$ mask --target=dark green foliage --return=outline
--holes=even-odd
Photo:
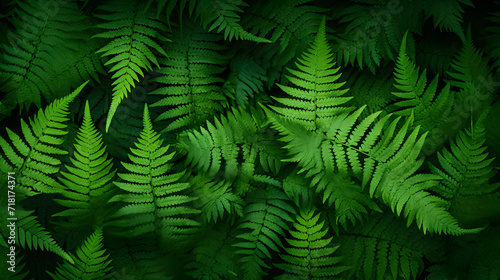
[[[14,0],[0,2],[0,218],[1,279],[266,280],[318,279],[497,280],[500,276],[500,165],[500,50],[500,1],[322,0]],[[10,251],[15,250],[15,267],[8,261]]]

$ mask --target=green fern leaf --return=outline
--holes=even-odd
[[[460,131],[455,141],[451,143],[451,150],[443,149],[441,153],[438,153],[438,158],[441,168],[435,166],[430,164],[432,172],[444,178],[439,185],[433,189],[449,202],[449,211],[455,216],[464,224],[468,226],[481,226],[489,220],[494,219],[500,212],[500,202],[499,198],[495,193],[500,187],[500,183],[490,184],[489,181],[497,174],[493,164],[494,158],[488,158],[488,154],[484,145],[485,139],[485,131],[484,122],[488,112],[484,112],[473,126],[471,123],[471,128],[464,131]]]
[[[427,87],[426,69],[419,75],[419,68],[415,66],[415,63],[411,61],[406,52],[406,39],[407,33],[405,33],[401,45],[394,73],[395,79],[394,87],[399,91],[391,93],[401,100],[394,104],[400,108],[395,114],[403,116],[415,115],[414,126],[420,125],[424,131],[429,131],[430,135],[429,137],[431,141],[440,136],[446,130],[449,125],[447,119],[441,116],[446,116],[450,114],[454,101],[454,92],[450,90],[450,84],[447,84],[436,97],[436,93],[438,82],[438,74]],[[442,144],[433,142],[430,144]]]
[[[315,130],[319,128],[327,126],[333,116],[350,111],[354,108],[345,107],[341,107],[353,97],[342,97],[349,89],[340,89],[344,83],[336,83],[341,74],[338,72],[339,68],[334,68],[333,55],[326,39],[325,24],[325,18],[320,25],[318,33],[315,40],[308,51],[303,54],[296,64],[299,70],[287,69],[294,76],[286,76],[295,87],[278,85],[280,88],[293,98],[273,98],[284,106],[282,107],[271,107],[279,114],[299,123],[308,130]]]
[[[464,10],[462,9],[461,4],[467,5],[473,7],[474,7],[471,1],[467,0],[448,0],[446,1],[429,1],[427,5],[425,5],[424,12],[428,17],[433,17],[434,28],[440,27],[439,28],[441,32],[444,29],[451,32],[455,33],[463,42],[465,39],[465,35],[462,27],[463,17]]]
[[[270,43],[270,40],[256,36],[244,30],[242,26],[239,24],[240,16],[237,14],[244,11],[239,7],[249,6],[243,0],[219,0],[215,1],[207,0],[197,0],[196,14],[200,15],[203,26],[205,29],[210,25],[208,31],[217,29],[218,33],[224,32],[224,39],[231,41],[233,38],[247,40],[262,43]]]
[[[129,158],[132,163],[122,162],[123,167],[131,173],[117,173],[123,181],[114,183],[127,194],[116,194],[109,202],[122,202],[126,204],[113,215],[114,220],[110,221],[107,225],[122,227],[127,229],[123,234],[129,236],[138,236],[149,233],[157,233],[161,242],[176,241],[182,241],[191,234],[195,232],[199,222],[189,219],[186,215],[200,213],[186,205],[197,198],[181,194],[181,192],[189,188],[189,184],[179,182],[184,172],[174,173],[168,173],[172,166],[171,160],[175,153],[167,153],[169,146],[162,146],[163,141],[159,139],[160,135],[154,131],[148,112],[147,105],[145,105],[143,122],[144,128],[135,144],[136,148],[131,148]]]
[[[102,241],[103,237],[102,236],[103,234],[101,226],[95,230],[93,234],[89,236],[87,240],[77,249],[75,258],[76,262],[74,263],[65,262],[58,265],[55,273],[47,272],[55,280],[77,279],[88,280],[93,280],[110,279],[111,275],[108,272],[113,268],[109,266],[112,260],[108,260],[109,255],[104,255],[106,250],[101,250],[103,246]]]
[[[149,93],[165,96],[151,106],[159,106],[166,107],[154,121],[168,120],[172,121],[161,132],[167,132],[200,124],[208,119],[215,113],[222,110],[221,102],[225,100],[221,90],[222,80],[218,75],[223,73],[227,58],[219,52],[225,48],[217,43],[221,37],[205,31],[199,27],[195,27],[192,23],[185,22],[182,29],[174,35],[173,42],[166,49],[169,59],[160,60],[162,68],[157,72],[163,75],[152,81],[165,85]]]
[[[274,135],[273,131],[269,134],[263,133],[269,128],[264,124],[265,120],[262,112],[255,110],[251,114],[241,109],[234,109],[228,115],[217,118],[211,123],[207,121],[207,128],[202,128],[181,134],[179,141],[180,148],[186,152],[186,163],[204,172],[210,177],[223,172],[224,180],[234,183],[233,187],[238,195],[248,191],[249,183],[255,180],[256,170],[262,169],[266,173],[278,174],[282,164],[280,160],[282,151],[275,141],[269,141]],[[238,159],[241,152],[242,162]]]
[[[144,8],[144,2],[136,1],[123,5],[123,1],[111,1],[110,3],[100,6],[99,9],[110,13],[97,16],[109,22],[96,25],[100,28],[108,30],[93,37],[110,39],[111,41],[97,52],[102,54],[103,57],[113,57],[104,64],[106,65],[113,64],[109,72],[114,73],[112,77],[114,79],[113,97],[106,123],[106,132],[107,132],[117,108],[120,103],[135,86],[135,82],[139,82],[139,77],[144,77],[144,73],[142,69],[153,70],[151,62],[158,67],[160,67],[155,54],[153,52],[154,50],[166,57],[167,55],[160,45],[152,39],[157,39],[163,41],[170,41],[161,34],[167,30],[162,22],[155,19],[154,14],[150,12],[145,13],[141,12]]]
[[[105,204],[109,197],[112,185],[111,180],[116,172],[113,168],[111,160],[107,158],[107,154],[102,142],[102,136],[96,129],[92,121],[88,100],[85,106],[83,122],[80,128],[76,141],[74,155],[71,159],[73,166],[65,166],[69,172],[61,172],[60,180],[65,187],[61,192],[64,198],[54,200],[61,205],[69,208],[53,216],[60,216],[69,217],[74,225],[82,226],[101,225],[106,213]]]
[[[285,248],[286,254],[280,256],[285,263],[279,263],[274,265],[290,274],[287,277],[300,277],[304,279],[335,279],[336,276],[349,269],[349,267],[339,265],[342,259],[341,257],[334,257],[333,255],[339,246],[331,246],[333,237],[325,238],[329,230],[324,227],[324,221],[320,221],[320,214],[315,214],[315,210],[303,210],[296,218],[294,225],[295,230],[290,230],[289,232],[293,239],[286,239],[290,246]]]
[[[414,227],[407,228],[404,221],[386,213],[387,214],[377,214],[370,217],[365,224],[350,231],[340,236],[340,243],[339,254],[344,257],[340,265],[353,267],[348,272],[344,279],[374,279],[378,280],[389,279],[417,279],[424,267],[424,258],[432,254],[436,254],[440,248],[440,240],[435,237],[425,236]]]
[[[230,184],[223,181],[219,182],[215,182],[201,176],[197,176],[191,180],[190,184],[193,186],[195,196],[200,198],[195,203],[199,206],[196,208],[201,208],[201,215],[206,223],[210,223],[212,221],[216,224],[218,220],[222,220],[228,216],[232,217],[231,221],[236,220],[233,218],[243,216],[243,201],[241,197],[233,193],[230,188]]]
[[[253,279],[260,279],[264,274],[263,268],[270,268],[263,260],[267,258],[271,258],[270,251],[279,252],[279,248],[283,247],[280,237],[284,237],[285,231],[289,229],[288,222],[292,222],[295,211],[287,202],[287,197],[283,192],[273,187],[269,187],[267,190],[259,192],[252,198],[246,208],[242,223],[237,227],[246,231],[236,237],[241,241],[233,245],[240,249],[235,253],[241,255],[240,261],[243,272],[242,279],[246,280]]]
[[[39,109],[41,106],[42,96],[50,103],[57,97],[55,83],[69,87],[75,87],[87,79],[78,81],[72,80],[59,79],[60,69],[68,65],[65,60],[73,56],[87,37],[86,30],[91,27],[89,22],[75,2],[69,1],[57,4],[57,9],[47,8],[47,1],[36,0],[17,2],[16,15],[13,19],[13,25],[17,28],[7,36],[10,44],[3,45],[0,67],[0,89],[6,93],[6,105],[12,103],[19,104],[20,110],[27,109],[34,103]]]
[[[322,17],[321,13],[325,12],[325,9],[311,5],[312,0],[292,0],[288,1],[254,1],[246,11],[241,23],[244,29],[260,37],[269,39],[272,43],[259,46],[253,53],[258,62],[258,64],[268,70],[268,78],[267,85],[270,89],[280,77],[281,79],[283,67],[288,66],[298,53],[302,53],[313,40],[318,30]],[[284,83],[284,78],[278,81]]]
[[[7,142],[4,138],[0,137],[0,147],[3,152],[0,156],[0,171],[5,173],[14,171],[18,177],[17,184],[17,189],[28,195],[34,195],[38,193],[55,193],[61,187],[53,177],[59,170],[60,160],[54,156],[67,154],[67,152],[58,147],[65,141],[61,137],[68,133],[65,129],[67,126],[64,122],[68,120],[69,108],[69,104],[79,93],[88,82],[87,81],[70,94],[49,104],[44,110],[40,109],[33,119],[28,124],[23,120],[21,120],[21,127],[25,140],[7,127],[7,133],[10,139],[11,143]]]
[[[313,177],[311,185],[322,188],[326,185],[327,191],[333,193],[329,188],[335,188],[334,184],[327,185],[330,180],[324,178],[327,174],[336,173],[340,176],[356,178],[363,188],[368,187],[370,196],[381,200],[399,215],[403,212],[410,225],[416,218],[417,225],[425,232],[429,231],[439,233],[460,234],[477,232],[482,229],[463,229],[458,225],[458,221],[445,210],[445,201],[431,194],[427,191],[438,183],[439,176],[428,174],[415,174],[424,161],[418,157],[424,142],[426,134],[418,138],[418,127],[407,136],[413,118],[412,114],[400,129],[395,131],[401,116],[394,120],[386,127],[386,123],[392,115],[388,115],[375,122],[379,111],[356,123],[365,106],[352,113],[344,113],[332,119],[329,129],[324,132],[310,132],[295,123],[291,123],[268,111],[269,116],[278,131],[285,136],[280,140],[285,142],[290,155],[289,161],[298,162],[302,172],[307,171],[306,177]],[[345,198],[353,201],[352,197]],[[333,199],[341,199],[334,196]]]

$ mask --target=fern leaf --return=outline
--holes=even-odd
[[[439,28],[441,32],[443,29],[455,33],[463,42],[465,39],[465,35],[463,29],[461,25],[463,21],[463,15],[464,11],[461,6],[461,4],[466,5],[473,7],[475,6],[468,0],[448,0],[446,1],[432,1],[427,4],[424,9],[424,13],[429,17],[433,17],[434,28],[440,27]]]
[[[80,128],[76,141],[74,155],[71,159],[73,166],[65,166],[69,172],[61,172],[60,180],[65,187],[61,192],[64,198],[54,200],[68,209],[61,211],[53,216],[63,216],[71,218],[74,224],[80,226],[94,225],[98,226],[102,224],[102,220],[106,214],[105,203],[109,198],[110,191],[112,186],[111,181],[116,172],[113,168],[111,160],[107,158],[107,153],[102,142],[102,136],[96,129],[92,121],[88,100],[85,106],[83,122]]]
[[[341,89],[344,83],[336,82],[340,76],[339,68],[334,68],[333,55],[326,39],[325,24],[325,18],[320,25],[315,41],[311,44],[311,48],[303,54],[296,64],[299,70],[287,69],[294,76],[286,76],[295,87],[278,85],[280,88],[293,98],[273,98],[284,106],[282,107],[272,107],[276,112],[301,124],[308,130],[314,130],[326,126],[330,121],[333,116],[352,110],[352,108],[346,107],[341,107],[353,97],[342,97],[349,89]]]
[[[55,273],[47,272],[53,279],[58,280],[73,279],[91,280],[111,279],[109,272],[112,268],[110,266],[111,260],[108,260],[109,255],[105,255],[105,250],[101,250],[103,246],[102,242],[103,236],[102,228],[100,227],[95,230],[93,234],[89,236],[87,240],[76,250],[75,263],[64,262],[64,263],[58,265]]]
[[[425,232],[429,231],[439,233],[460,234],[477,232],[482,229],[463,229],[458,225],[458,221],[445,210],[445,201],[431,194],[427,191],[438,183],[439,176],[428,174],[414,174],[423,163],[423,159],[417,159],[424,142],[426,134],[418,138],[418,127],[407,136],[413,118],[412,114],[397,132],[396,128],[401,117],[394,120],[387,127],[386,124],[391,115],[387,115],[376,122],[377,112],[356,124],[364,106],[352,113],[344,113],[332,119],[329,129],[325,132],[310,132],[296,124],[291,123],[268,111],[269,115],[278,131],[285,136],[280,140],[288,144],[284,147],[289,150],[290,157],[289,161],[298,162],[301,172],[307,171],[306,177],[313,177],[311,185],[322,188],[326,183],[317,185],[328,173],[338,173],[343,176],[356,178],[363,188],[368,187],[370,197],[380,199],[399,215],[403,212],[410,225],[416,218],[417,225]]]
[[[409,116],[413,111],[415,116],[414,125],[420,125],[424,131],[429,131],[431,135],[428,137],[433,141],[437,137],[449,126],[448,122],[443,116],[450,114],[454,101],[454,92],[450,90],[450,84],[446,84],[439,94],[436,95],[438,80],[438,74],[427,87],[426,72],[426,68],[420,75],[418,67],[411,61],[406,52],[406,32],[401,45],[394,73],[395,81],[394,87],[399,91],[391,93],[401,100],[394,104],[400,108],[395,114],[403,116]]]
[[[240,249],[234,253],[241,255],[240,261],[243,272],[242,279],[260,279],[264,273],[263,268],[269,268],[264,259],[271,257],[270,251],[279,252],[279,248],[283,246],[280,237],[284,237],[285,231],[289,229],[288,222],[292,222],[295,211],[287,202],[287,198],[285,194],[276,188],[270,187],[264,192],[261,192],[254,197],[250,203],[246,207],[243,222],[237,227],[246,231],[236,237],[241,241],[233,245]]]
[[[59,170],[60,160],[55,157],[58,155],[64,155],[68,153],[58,147],[65,141],[61,138],[68,132],[64,129],[68,126],[64,122],[68,120],[69,108],[69,104],[79,93],[88,82],[87,81],[70,94],[49,104],[43,111],[41,108],[28,125],[24,120],[20,120],[24,139],[8,128],[7,133],[10,139],[10,143],[5,139],[0,136],[0,147],[4,155],[0,154],[1,172],[15,171],[18,177],[17,184],[18,190],[23,192],[28,195],[34,195],[38,193],[54,193],[61,187],[53,177]]]
[[[466,225],[481,226],[490,219],[494,219],[495,213],[500,215],[500,202],[498,196],[495,195],[495,191],[500,188],[500,184],[490,184],[489,181],[497,173],[493,164],[494,158],[488,158],[488,154],[484,145],[485,139],[485,131],[484,122],[488,112],[484,112],[480,117],[478,121],[468,129],[464,131],[460,131],[455,141],[451,143],[451,150],[443,149],[441,153],[438,153],[438,158],[441,168],[435,166],[430,164],[432,172],[444,178],[439,185],[433,189],[443,197],[450,202],[449,208],[450,212]]]
[[[440,247],[439,238],[433,237],[425,236],[414,227],[407,228],[403,220],[397,218],[390,214],[377,214],[370,217],[365,224],[350,231],[340,236],[340,245],[339,254],[344,257],[340,265],[352,267],[352,270],[348,271],[346,279],[417,279],[417,277],[422,271],[424,267],[424,258],[431,254],[436,254]]]
[[[109,70],[110,73],[114,73],[112,77],[114,79],[113,97],[112,101],[106,122],[106,132],[107,132],[117,108],[120,103],[135,86],[135,82],[139,82],[139,77],[144,77],[144,73],[142,69],[152,70],[152,63],[160,68],[155,51],[166,57],[167,55],[162,48],[154,39],[165,41],[171,41],[162,35],[166,28],[163,23],[155,19],[154,14],[150,12],[143,13],[141,12],[144,8],[143,2],[136,1],[123,5],[123,1],[111,1],[110,3],[100,6],[99,9],[110,13],[98,16],[108,22],[96,25],[100,28],[108,30],[93,37],[110,39],[111,41],[98,51],[104,57],[112,57],[104,65],[113,65]]]
[[[324,221],[320,221],[320,214],[311,209],[302,211],[296,218],[294,225],[294,230],[290,230],[289,232],[293,239],[286,239],[289,245],[285,250],[287,254],[281,256],[284,263],[275,264],[275,266],[296,277],[301,277],[305,279],[334,279],[334,277],[349,269],[349,267],[339,265],[343,258],[332,256],[339,246],[331,246],[333,237],[325,238],[328,233],[328,229],[324,227]]]
[[[66,260],[72,263],[73,261],[72,257],[58,245],[52,236],[40,223],[35,215],[33,215],[33,211],[27,211],[22,206],[18,206],[15,210],[17,221],[14,222],[15,228],[15,236],[12,236],[10,227],[5,226],[0,229],[0,233],[2,237],[0,240],[4,242],[7,247],[7,237],[11,236],[15,240],[9,241],[9,245],[13,241],[21,247],[25,249],[34,250],[49,251],[54,253]],[[7,221],[7,218],[13,218],[7,215],[8,211],[3,211],[0,215],[1,218]],[[3,187],[0,191],[7,192]],[[0,247],[5,246],[0,242]],[[13,222],[8,221],[7,225]]]
[[[197,198],[181,194],[181,192],[189,188],[189,184],[179,182],[184,172],[174,173],[168,173],[172,166],[171,160],[175,153],[167,153],[169,146],[162,146],[162,140],[158,139],[160,135],[154,131],[148,112],[147,105],[145,105],[143,122],[144,128],[135,144],[136,148],[131,148],[129,158],[132,163],[122,162],[123,167],[131,173],[117,173],[123,181],[114,184],[127,193],[115,195],[109,202],[122,202],[126,204],[113,215],[114,220],[109,222],[108,225],[126,228],[125,235],[132,236],[138,236],[149,233],[157,233],[161,242],[176,241],[181,241],[194,232],[199,224],[185,215],[200,213],[186,205]]]
[[[229,115],[214,119],[213,124],[207,121],[207,129],[203,127],[199,130],[190,131],[181,135],[179,141],[180,148],[186,152],[186,163],[196,167],[211,177],[223,172],[224,180],[231,183],[236,182],[234,186],[236,194],[241,194],[248,189],[248,184],[255,179],[256,168],[270,173],[277,174],[281,168],[281,148],[275,143],[268,140],[275,135],[272,131],[268,136],[265,132],[268,128],[264,123],[263,113],[256,110],[251,114],[241,109],[234,109]],[[241,163],[238,157],[239,153],[243,154]]]
[[[240,0],[235,1],[223,0],[212,1],[210,0],[197,0],[196,13],[200,15],[203,26],[205,29],[210,25],[208,31],[217,29],[218,33],[224,32],[224,39],[231,41],[233,38],[247,40],[262,43],[270,43],[270,40],[256,36],[244,30],[242,26],[239,24],[240,16],[237,14],[244,11],[239,7],[249,6],[244,1]]]
[[[254,98],[258,98],[260,93],[264,91],[264,83],[267,82],[267,78],[265,69],[254,61],[250,56],[245,55],[241,55],[232,58],[230,66],[231,72],[223,86],[223,90],[226,95],[227,96],[236,101],[236,106],[241,106],[245,108],[249,103],[249,99]]]
[[[31,104],[35,104],[40,109],[42,97],[50,103],[57,97],[52,81],[68,86],[77,86],[72,80],[57,79],[57,75],[61,73],[59,68],[65,65],[55,62],[63,62],[69,56],[73,56],[83,42],[87,35],[85,31],[89,28],[90,24],[76,3],[71,1],[57,4],[57,10],[46,7],[46,0],[17,2],[16,15],[12,20],[16,30],[8,35],[9,43],[3,46],[4,50],[0,60],[0,89],[6,93],[6,103],[13,103],[19,104],[20,110],[29,109]],[[78,85],[84,81],[78,81]]]
[[[259,64],[268,70],[268,78],[267,85],[270,89],[274,84],[282,75],[283,67],[288,66],[298,53],[302,53],[313,40],[318,30],[322,17],[321,13],[326,10],[311,4],[312,0],[291,0],[286,2],[276,1],[255,1],[245,12],[245,16],[240,23],[244,29],[260,37],[269,39],[272,43],[259,46],[260,47],[253,52]],[[284,80],[280,80],[279,83],[284,83]]]
[[[233,222],[235,217],[239,217],[243,216],[243,199],[238,195],[233,193],[230,188],[230,184],[223,181],[219,182],[215,182],[207,178],[203,178],[203,176],[199,176],[198,178],[194,177],[190,183],[193,186],[196,196],[200,198],[195,202],[200,206],[196,208],[201,208],[201,214],[204,220],[208,223],[212,221],[216,224],[218,220],[222,220],[228,216],[233,218]]]
[[[182,129],[202,123],[215,113],[222,110],[221,102],[226,98],[222,95],[221,86],[223,81],[218,75],[225,71],[226,57],[219,52],[225,48],[218,44],[220,37],[206,32],[190,23],[186,22],[178,33],[174,35],[173,42],[166,49],[169,59],[160,60],[162,68],[158,72],[161,76],[152,80],[163,85],[163,86],[149,93],[155,95],[162,95],[163,98],[151,105],[166,107],[154,121],[168,120],[172,121],[161,132],[168,132],[178,129]]]

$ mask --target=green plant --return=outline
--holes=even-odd
[[[495,280],[500,278],[500,180],[498,158],[500,151],[499,54],[498,6],[461,0],[434,1],[324,0],[257,0],[253,1],[203,0],[103,0],[18,0],[0,4],[0,192],[2,197],[0,252],[3,257],[0,275],[13,279],[197,279],[202,280],[251,279],[460,279]]]

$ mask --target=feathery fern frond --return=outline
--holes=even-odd
[[[19,104],[21,111],[25,106],[28,110],[33,102],[39,109],[41,105],[41,95],[50,103],[55,99],[52,82],[61,73],[58,68],[65,64],[54,63],[64,61],[65,57],[74,55],[74,51],[79,49],[79,45],[83,42],[87,35],[84,31],[90,27],[90,23],[86,19],[82,12],[74,1],[69,1],[57,3],[57,10],[46,7],[46,1],[41,0],[17,1],[16,16],[12,19],[16,30],[8,35],[10,44],[3,45],[4,50],[0,65],[0,88],[7,93],[6,100]],[[68,85],[68,81],[58,78],[57,83]]]
[[[56,192],[60,186],[53,177],[59,170],[60,160],[54,157],[58,155],[65,155],[68,153],[58,147],[65,141],[61,138],[68,132],[64,129],[68,126],[64,122],[68,120],[69,108],[69,104],[80,92],[88,82],[87,81],[70,94],[49,104],[44,110],[40,109],[33,119],[29,121],[30,125],[21,119],[21,126],[24,139],[8,128],[7,133],[10,139],[10,143],[0,136],[0,147],[3,152],[0,156],[0,171],[7,173],[9,171],[15,171],[18,177],[17,184],[18,191],[22,191],[27,195],[34,195],[38,193],[52,193]]]
[[[178,33],[174,34],[173,42],[167,46],[166,50],[169,59],[160,59],[161,68],[158,72],[161,76],[152,80],[165,85],[149,93],[166,96],[150,106],[164,106],[163,112],[154,121],[167,120],[171,121],[161,133],[183,128],[182,129],[202,123],[215,113],[222,110],[221,102],[225,100],[221,90],[223,80],[218,75],[223,72],[227,61],[226,57],[219,52],[226,48],[219,44],[220,37],[212,33],[207,32],[191,23],[186,22]]]
[[[493,164],[494,158],[488,158],[488,154],[484,145],[485,139],[485,133],[484,120],[487,115],[487,111],[480,116],[476,123],[464,131],[460,131],[455,141],[451,143],[451,150],[443,149],[441,153],[438,153],[438,158],[441,168],[435,166],[430,164],[432,172],[444,178],[433,190],[450,202],[449,207],[450,212],[466,225],[471,225],[480,226],[496,215],[500,214],[500,197],[496,192],[500,187],[500,183],[492,184],[489,183],[490,179],[497,173]]]
[[[261,1],[253,2],[249,9],[245,10],[245,16],[242,20],[241,24],[246,30],[263,38],[267,37],[272,43],[259,46],[255,51],[255,57],[264,68],[268,70],[268,87],[271,87],[275,82],[281,76],[283,67],[288,64],[312,42],[317,32],[322,17],[321,13],[325,11],[324,9],[311,5],[312,0],[291,0],[289,1]],[[278,81],[282,83],[285,81]]]
[[[454,103],[454,92],[450,90],[450,86],[448,83],[435,98],[438,82],[438,75],[427,85],[426,68],[420,75],[419,69],[415,64],[408,56],[406,50],[406,33],[402,41],[394,73],[395,81],[394,87],[399,91],[391,93],[402,100],[394,104],[401,108],[394,113],[403,116],[408,116],[413,113],[415,117],[414,125],[420,125],[424,131],[429,131],[431,135],[430,138],[434,140],[433,133],[440,133],[448,124],[445,118],[441,117],[449,114]],[[432,131],[437,128],[440,131]]]
[[[350,5],[340,11],[338,15],[339,22],[347,24],[345,30],[335,38],[334,51],[337,55],[337,60],[339,64],[344,62],[344,65],[350,64],[354,66],[356,64],[361,70],[366,65],[375,75],[375,69],[383,65],[382,61],[395,61],[402,37],[405,31],[420,33],[421,29],[420,16],[422,8],[422,1],[409,1],[404,3],[380,1],[377,3]],[[410,46],[413,51],[413,40]]]
[[[33,250],[49,251],[58,255],[67,261],[73,263],[73,260],[71,256],[59,246],[50,233],[40,224],[35,215],[32,215],[34,211],[29,211],[25,210],[20,206],[16,206],[15,210],[17,221],[15,221],[15,244],[19,244],[23,248]],[[4,226],[0,231],[2,238],[7,239],[7,236],[11,236],[9,227]],[[0,217],[7,221],[7,212],[3,211]],[[2,189],[2,191],[7,191]]]
[[[257,63],[248,55],[240,55],[232,58],[230,66],[231,72],[223,87],[223,93],[230,98],[236,101],[236,106],[241,106],[245,109],[248,105],[250,100],[249,99],[257,97],[264,91],[264,83],[267,82],[266,70],[262,66]]]
[[[423,258],[427,255],[434,253],[439,249],[439,240],[434,237],[425,236],[414,227],[407,228],[404,221],[389,213],[377,214],[370,217],[365,224],[352,230],[340,236],[340,247],[339,254],[343,256],[343,260],[341,265],[352,267],[352,270],[348,271],[346,279],[374,279],[378,280],[393,279],[417,279],[418,275],[422,272],[424,265]]]
[[[341,89],[344,83],[336,82],[341,75],[338,71],[340,67],[334,68],[333,55],[326,39],[325,24],[325,19],[323,18],[316,37],[310,48],[301,57],[296,64],[299,70],[287,69],[294,76],[286,76],[295,87],[278,85],[285,92],[293,98],[280,98],[272,97],[277,101],[283,105],[283,107],[271,106],[277,113],[302,125],[308,130],[316,130],[319,128],[323,128],[329,124],[333,116],[338,115],[344,112],[352,111],[353,108],[341,107],[353,97],[342,97],[349,89]]]
[[[229,215],[234,222],[234,218],[243,216],[243,201],[240,196],[232,192],[228,183],[223,181],[219,182],[215,182],[201,175],[200,176],[194,177],[190,183],[194,190],[195,196],[200,198],[195,202],[201,209],[201,215],[208,224],[212,221],[216,224],[218,220],[222,220]]]
[[[112,185],[111,181],[117,169],[113,169],[112,159],[108,159],[106,151],[102,141],[102,136],[96,129],[92,121],[88,100],[85,106],[85,111],[83,121],[76,139],[74,155],[71,159],[73,166],[65,166],[69,172],[61,172],[60,182],[66,187],[60,191],[64,199],[55,199],[59,204],[68,208],[54,215],[59,216],[69,217],[71,225],[86,226],[92,225],[97,226],[101,226],[106,215],[105,204],[109,198]]]
[[[349,267],[339,265],[343,258],[333,256],[339,245],[331,247],[332,237],[327,238],[328,229],[324,227],[325,222],[320,219],[320,213],[315,214],[314,209],[302,210],[297,216],[294,225],[294,230],[290,230],[289,232],[293,239],[285,238],[290,246],[285,247],[286,254],[280,256],[285,263],[279,263],[274,265],[296,277],[300,277],[306,279],[335,279],[336,276],[349,269]]]
[[[157,20],[152,12],[143,12],[145,3],[140,1],[129,1],[125,6],[122,1],[116,0],[100,6],[99,9],[110,13],[97,16],[109,22],[98,24],[96,27],[108,30],[93,37],[106,38],[111,40],[107,45],[97,51],[104,57],[113,56],[104,65],[112,64],[114,66],[109,69],[109,73],[114,73],[112,77],[114,80],[113,98],[106,122],[106,131],[108,131],[110,124],[118,106],[139,80],[139,77],[144,77],[144,73],[142,69],[153,70],[151,63],[160,67],[154,51],[156,51],[162,55],[168,56],[162,48],[154,39],[161,41],[171,41],[162,35],[167,29],[162,22]]]
[[[363,188],[369,187],[370,197],[380,198],[383,202],[391,207],[392,211],[399,215],[403,212],[410,225],[415,219],[418,226],[424,233],[428,231],[439,233],[459,234],[476,232],[481,229],[463,229],[458,225],[458,221],[444,209],[445,201],[429,193],[428,189],[437,184],[438,176],[430,174],[415,174],[423,162],[418,156],[423,145],[426,134],[418,138],[419,126],[407,136],[413,118],[412,114],[399,130],[395,130],[401,117],[396,118],[386,127],[386,123],[392,115],[387,115],[379,120],[375,121],[380,112],[372,114],[363,120],[358,120],[365,106],[352,113],[344,113],[332,119],[329,129],[324,132],[310,132],[297,124],[291,123],[268,111],[276,129],[283,135],[281,141],[285,142],[291,158],[287,161],[298,162],[302,172],[307,171],[306,177],[313,177],[311,184],[323,188],[328,182],[325,178],[326,174],[337,173],[341,176],[348,178],[348,176],[356,178]],[[330,192],[328,188],[336,186],[329,184],[326,190]]]
[[[289,229],[288,223],[293,221],[292,217],[295,213],[294,208],[287,203],[288,198],[283,192],[273,187],[270,187],[257,193],[251,198],[249,203],[245,208],[245,213],[242,223],[237,227],[245,230],[245,233],[238,235],[239,242],[232,246],[240,248],[235,253],[241,255],[240,261],[243,272],[242,279],[247,280],[260,279],[264,273],[263,269],[269,267],[264,260],[266,258],[271,258],[270,250],[279,252],[279,248],[283,246],[280,238],[285,235],[285,231]]]
[[[236,181],[235,190],[238,195],[247,191],[249,182],[255,179],[255,174],[261,170],[267,173],[277,174],[281,168],[281,147],[269,139],[274,136],[273,131],[269,134],[265,133],[268,127],[264,124],[265,120],[262,112],[255,110],[251,114],[241,109],[234,109],[229,115],[215,118],[213,124],[207,121],[207,128],[202,128],[184,133],[179,137],[179,147],[187,153],[185,162],[207,173],[208,176],[213,176],[223,171],[224,179],[232,183]],[[242,162],[239,158],[242,153]]]
[[[466,104],[466,97],[475,99],[474,102],[481,102],[486,103],[492,99],[493,95],[490,91],[493,91],[491,83],[489,84],[491,77],[491,70],[488,64],[488,60],[479,49],[476,48],[472,40],[471,29],[469,27],[462,47],[451,63],[451,71],[447,72],[451,78],[449,82],[452,86],[458,87],[460,90],[458,97],[457,103],[463,106],[472,106],[472,104]],[[469,108],[465,108],[464,110],[469,110]]]
[[[144,128],[135,144],[136,148],[132,148],[129,156],[131,163],[122,162],[122,166],[131,173],[117,173],[123,181],[114,184],[127,193],[115,195],[109,202],[122,202],[126,204],[112,215],[116,220],[110,221],[107,225],[127,228],[124,235],[137,236],[149,233],[155,233],[159,238],[160,242],[181,241],[196,230],[198,223],[184,215],[200,213],[186,205],[197,198],[181,194],[181,192],[189,188],[189,183],[178,182],[184,172],[174,173],[169,173],[173,164],[169,162],[175,153],[167,153],[169,146],[162,146],[163,141],[159,139],[160,135],[154,131],[148,112],[147,105],[145,105],[143,122]]]
[[[205,30],[209,24],[208,32],[209,31],[217,29],[218,34],[224,31],[224,39],[231,41],[233,38],[247,40],[262,43],[270,43],[270,40],[256,36],[243,29],[243,27],[239,24],[240,18],[239,13],[243,12],[242,7],[249,6],[242,0],[196,0],[197,4],[196,8],[196,12],[200,17]]]
[[[109,272],[112,268],[109,266],[112,260],[108,260],[109,255],[105,255],[105,249],[101,250],[103,246],[102,241],[102,228],[100,227],[95,230],[95,232],[76,250],[75,263],[71,263],[65,262],[58,265],[55,273],[47,272],[54,280],[80,279],[85,280],[94,280],[111,279]]]
[[[444,29],[454,33],[463,41],[465,40],[465,35],[462,27],[464,10],[461,6],[461,4],[470,6],[474,7],[471,1],[467,0],[448,0],[444,1],[428,1],[424,7],[424,13],[428,18],[433,17],[434,28],[439,27],[440,32]]]

